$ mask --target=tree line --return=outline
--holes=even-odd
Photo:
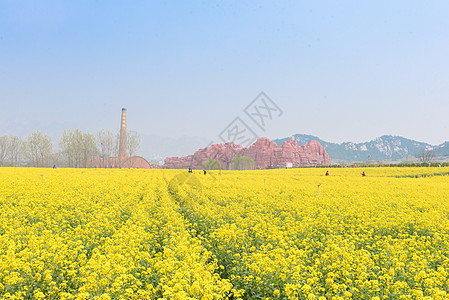
[[[50,136],[39,131],[35,131],[23,139],[17,136],[9,135],[0,136],[0,166],[21,167],[53,167],[51,166],[77,168],[86,167],[89,160],[95,158],[107,159],[113,157],[117,157],[119,150],[119,133],[114,133],[108,130],[101,130],[95,134],[88,132],[84,132],[78,129],[65,129],[59,139],[55,147]],[[138,133],[134,131],[127,131],[127,155],[134,156],[140,147],[140,137]]]
[[[254,160],[247,156],[236,154],[232,159],[231,163],[229,167],[230,170],[251,170],[255,169],[255,164]],[[210,159],[202,163],[204,169],[207,170],[220,170],[222,169],[221,165],[219,161],[215,159]]]

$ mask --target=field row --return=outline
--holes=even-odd
[[[324,176],[326,170],[313,168],[282,170],[248,171],[212,171],[205,175],[198,171],[190,174],[183,170],[52,169],[1,168],[0,174],[0,295],[6,299],[321,299],[431,299],[446,299],[449,286],[449,177],[444,175],[449,168],[409,168],[329,169],[330,176]],[[414,178],[402,177],[421,174],[433,175],[428,177]]]

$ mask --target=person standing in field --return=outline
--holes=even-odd
[[[326,171],[326,172],[325,176],[329,176],[329,171]]]
[[[364,171],[362,173],[362,177],[365,177],[366,175]]]

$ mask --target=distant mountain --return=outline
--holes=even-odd
[[[433,150],[436,155],[445,157],[449,156],[449,142],[436,146],[398,136],[385,135],[368,142],[360,143],[345,142],[340,144],[323,141],[318,137],[310,135],[301,134],[297,134],[290,137],[281,139],[273,140],[276,144],[281,145],[284,141],[292,139],[296,140],[299,145],[305,145],[311,140],[317,140],[326,150],[331,159],[335,162],[341,160],[350,162],[359,161],[372,161],[399,160],[404,157],[415,156],[424,149]]]
[[[442,157],[449,157],[449,141],[446,141],[440,145],[436,146],[433,151],[434,151],[435,155]]]

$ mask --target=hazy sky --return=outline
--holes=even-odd
[[[128,108],[128,127],[142,134],[170,137],[193,136],[216,140],[219,133],[238,115],[259,135],[278,138],[298,133],[313,134],[331,142],[366,141],[385,134],[399,135],[438,145],[449,138],[449,1],[160,1],[0,1],[0,101],[1,105],[0,134],[26,135],[37,129],[56,136],[66,128],[78,128],[95,132],[101,128],[117,130],[120,124],[121,107]],[[262,90],[284,111],[281,116],[270,121],[264,133],[248,119],[243,110]]]

